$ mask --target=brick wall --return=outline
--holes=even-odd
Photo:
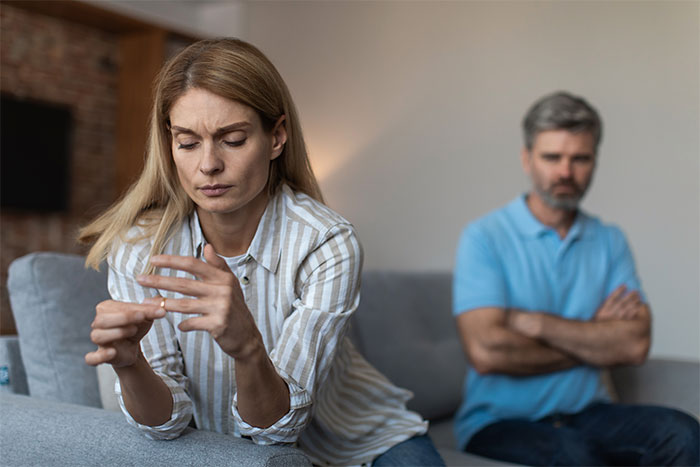
[[[118,43],[115,35],[74,23],[29,12],[12,6],[3,5],[0,9],[0,91],[7,94],[71,106],[73,113],[73,127],[70,177],[69,211],[58,214],[42,214],[4,210],[0,214],[0,334],[14,333],[14,324],[10,310],[6,286],[8,266],[13,259],[38,250],[84,253],[85,248],[75,243],[76,229],[107,206],[115,199],[114,186],[115,131],[118,61]],[[31,181],[31,174],[24,174],[27,178]]]

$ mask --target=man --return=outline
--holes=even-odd
[[[601,121],[595,110],[583,99],[561,92],[546,96],[534,104],[523,121],[525,146],[521,154],[522,167],[533,183],[530,192],[467,226],[460,241],[454,278],[454,312],[465,352],[471,364],[466,380],[464,398],[456,419],[456,434],[462,449],[479,455],[528,465],[698,465],[698,421],[674,409],[613,404],[601,380],[601,369],[617,365],[642,364],[650,346],[651,312],[640,286],[630,249],[622,232],[577,209],[593,177],[601,134]]]

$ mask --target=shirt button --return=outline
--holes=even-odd
[[[248,277],[247,276],[243,276],[241,280],[241,283],[244,285],[248,285],[250,281]]]

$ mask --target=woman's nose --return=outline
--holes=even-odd
[[[199,168],[202,173],[206,175],[211,175],[222,171],[224,167],[223,160],[219,157],[218,152],[214,145],[210,144],[205,144],[203,149],[203,153]]]

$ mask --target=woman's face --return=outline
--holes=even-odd
[[[286,141],[286,131],[281,118],[271,133],[265,131],[256,112],[248,106],[199,88],[191,88],[174,102],[170,114],[172,144],[172,153],[182,187],[199,209],[212,214],[245,214],[249,211],[253,214],[266,200],[266,187],[271,161],[280,155]]]

